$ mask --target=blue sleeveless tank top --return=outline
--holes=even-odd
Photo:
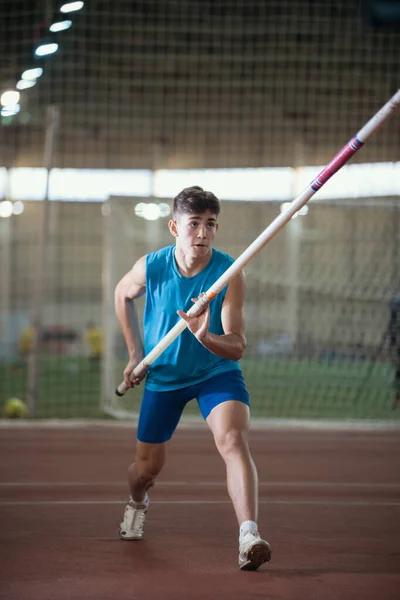
[[[175,258],[175,246],[169,246],[147,255],[146,260],[146,296],[143,321],[145,354],[149,353],[180,319],[176,312],[179,309],[187,312],[193,304],[191,298],[197,298],[201,292],[206,292],[219,277],[235,260],[221,251],[213,249],[210,261],[202,271],[190,278],[184,276],[179,272]],[[189,330],[185,329],[155,361],[149,368],[145,387],[154,391],[167,391],[194,385],[220,373],[241,368],[238,362],[217,356],[201,345]],[[210,302],[210,324],[209,331],[218,335],[224,334],[221,319],[221,310],[227,286]]]

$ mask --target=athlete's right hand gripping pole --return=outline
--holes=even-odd
[[[336,155],[331,161],[307,187],[303,192],[292,201],[285,211],[281,213],[274,220],[201,297],[190,309],[187,314],[190,317],[199,315],[211,301],[244,267],[267,243],[309,200],[367,141],[375,133],[393,116],[400,105],[400,88],[393,96],[362,128]],[[143,360],[136,366],[132,374],[132,379],[144,376],[148,368],[161,354],[182,332],[186,327],[186,320],[180,319],[177,323]],[[123,381],[116,390],[117,396],[123,396],[129,388]]]

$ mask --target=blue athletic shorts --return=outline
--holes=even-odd
[[[217,375],[198,384],[183,388],[164,392],[152,391],[145,388],[140,409],[137,437],[139,441],[153,444],[166,442],[171,438],[178,424],[186,404],[191,400],[196,398],[203,418],[206,419],[215,406],[229,400],[239,401],[249,406],[249,395],[242,374],[240,370],[231,370]]]

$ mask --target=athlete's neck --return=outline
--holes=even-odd
[[[182,248],[177,245],[175,249],[175,258],[178,270],[184,276],[189,278],[195,276],[205,268],[211,259],[212,253],[211,247],[204,256],[198,257],[191,256],[184,252]]]

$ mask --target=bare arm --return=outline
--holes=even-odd
[[[115,289],[115,307],[116,315],[122,331],[128,349],[130,361],[126,370],[131,370],[143,359],[143,343],[141,339],[137,311],[134,300],[145,293],[146,285],[146,256],[142,256],[135,264],[131,270],[120,280]],[[124,375],[124,380],[130,378]]]
[[[246,345],[244,317],[245,282],[244,275],[241,271],[229,284],[222,307],[221,317],[224,334],[220,335],[215,334],[208,331],[209,321],[209,307],[198,317],[189,317],[182,311],[178,311],[178,314],[187,321],[189,329],[196,337],[200,343],[213,353],[224,358],[231,360],[239,360],[243,355]]]
[[[201,343],[212,352],[217,355],[232,360],[238,360],[242,357],[246,347],[245,326],[244,319],[245,281],[243,272],[240,272],[229,284],[222,307],[221,316],[222,324],[224,331],[224,335],[219,336],[208,331]]]

